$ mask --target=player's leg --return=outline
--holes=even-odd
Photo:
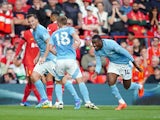
[[[144,90],[143,85],[136,83],[131,81],[132,75],[132,68],[128,65],[127,65],[123,67],[125,69],[121,70],[124,72],[122,73],[123,79],[123,84],[125,89],[134,90],[138,90],[139,92],[139,97],[142,97],[144,93]]]
[[[26,66],[26,72],[28,77],[28,81],[31,85],[31,88],[38,101],[38,104],[40,102],[41,98],[39,93],[36,87],[32,82],[31,76],[32,74],[33,68],[34,70],[34,65],[28,65],[30,66]]]
[[[112,93],[116,99],[117,99],[119,103],[118,107],[115,108],[115,110],[120,110],[126,108],[127,106],[118,89],[116,85],[117,79],[120,74],[119,72],[119,68],[122,68],[118,65],[110,62],[108,67],[108,71],[107,75],[108,85],[110,86]]]
[[[81,104],[81,101],[74,87],[73,88],[73,84],[70,82],[68,81],[72,81],[70,79],[72,78],[68,76],[70,75],[65,73],[67,72],[68,73],[66,70],[67,68],[67,70],[70,69],[71,65],[72,67],[72,62],[71,62],[67,60],[63,61],[65,60],[57,60],[56,69],[56,74],[55,79],[58,80],[62,80],[62,81],[66,88],[71,94],[72,95],[73,95],[75,102],[75,109],[79,109]],[[67,66],[69,67],[66,67]]]
[[[52,102],[53,92],[54,84],[53,86],[54,82],[53,84],[53,78],[52,74],[48,73],[46,77],[46,81],[47,79],[46,84],[46,91],[48,99],[50,103],[50,107],[52,107]]]
[[[81,93],[86,104],[84,105],[88,108],[95,109],[100,109],[92,103],[90,99],[88,89],[82,78],[82,74],[76,60],[74,60],[69,63],[73,63],[72,64],[68,64],[68,66],[70,69],[69,68],[68,72],[72,77],[73,78],[76,80],[79,86],[79,89]]]
[[[62,85],[62,81],[57,81],[56,79],[55,90],[56,97],[58,101],[58,105],[56,107],[59,109],[63,109],[63,98]]]
[[[70,92],[73,97],[75,101],[75,105],[74,109],[80,109],[82,101],[81,100],[76,91],[74,87],[73,88],[72,80],[69,80],[72,78],[68,75],[70,74],[66,74],[63,78],[62,81],[65,86],[66,89]]]
[[[126,104],[119,91],[116,85],[116,83],[118,75],[114,73],[108,73],[107,77],[108,83],[111,89],[112,93],[116,99],[117,99],[119,103],[118,107],[115,108],[115,110],[120,110],[126,107]]]
[[[32,90],[38,101],[39,104],[41,100],[41,99],[40,95],[35,85],[33,83],[31,84],[32,86]]]
[[[49,103],[46,93],[44,86],[41,80],[41,77],[44,73],[45,72],[44,67],[45,64],[44,63],[40,65],[38,64],[37,63],[32,73],[32,77],[31,75],[32,81],[36,87],[41,97],[41,102],[36,106],[37,108],[42,107],[48,106],[49,104]]]
[[[40,96],[37,90],[38,89],[33,89],[33,86],[35,84],[32,84],[30,76],[31,76],[34,66],[35,65],[25,65],[25,68],[27,76],[28,83],[26,84],[24,92],[24,96],[22,100],[22,103],[19,105],[27,106],[31,105],[27,102],[27,99],[31,92],[33,90],[34,94],[35,92],[38,93],[34,95],[37,97],[38,102],[40,102]]]
[[[76,80],[79,86],[80,91],[82,95],[85,102],[85,107],[87,108],[96,109],[100,109],[98,107],[91,102],[89,95],[88,89],[85,83],[83,82],[82,77],[78,77],[77,79],[76,77]]]
[[[24,95],[21,103],[19,104],[22,106],[30,106],[30,105],[27,101],[27,99],[31,92],[31,83],[27,83],[24,90]]]
[[[144,93],[144,90],[143,85],[133,82],[131,82],[131,78],[130,80],[123,80],[123,84],[125,89],[134,90],[138,90],[138,93],[139,97],[143,97]]]

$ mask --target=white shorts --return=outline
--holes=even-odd
[[[60,81],[66,73],[67,73],[72,76],[73,80],[74,79],[82,77],[82,74],[78,65],[77,61],[72,59],[65,59],[61,60],[57,60],[56,63],[56,71],[58,78],[56,78],[56,80]]]
[[[114,73],[123,77],[124,80],[130,80],[132,77],[132,66],[128,64],[117,64],[110,62],[108,68],[108,73]]]
[[[45,62],[42,64],[37,63],[33,70],[33,71],[38,72],[41,76],[45,74],[44,73],[48,72],[54,76],[56,75],[55,71],[55,67],[56,65],[54,61],[48,61],[46,62]]]

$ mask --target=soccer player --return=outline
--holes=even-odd
[[[66,87],[73,96],[75,100],[75,109],[79,109],[81,107],[79,106],[81,105],[77,104],[80,99],[78,95],[77,94],[77,93],[73,87],[73,85],[70,85],[73,83],[70,81],[66,81],[66,84],[62,86],[62,91],[64,94],[64,87]],[[52,35],[52,33],[56,31],[58,28],[57,19],[59,16],[60,15],[56,12],[52,12],[51,16],[50,17],[50,18],[52,22],[52,23],[48,25],[47,29],[50,35]],[[59,108],[58,107],[58,103],[59,104],[58,100],[56,100],[55,107]],[[67,79],[69,76],[67,73],[66,76],[62,79],[66,80],[67,80]]]
[[[59,15],[57,12],[52,12],[51,17],[50,15],[50,20],[53,22],[47,26],[47,29],[50,35],[52,35],[52,33],[56,31],[58,29],[57,20],[57,19]]]
[[[107,77],[108,83],[111,89],[113,95],[118,99],[119,105],[119,106],[114,109],[117,110],[121,110],[127,107],[127,105],[121,96],[117,87],[116,86],[117,77],[119,76],[119,75],[123,77],[123,85],[125,89],[138,89],[141,94],[142,97],[143,93],[143,85],[131,82],[132,74],[132,68],[133,64],[140,72],[142,72],[141,68],[136,64],[133,58],[129,53],[128,51],[123,48],[117,43],[113,40],[109,39],[100,39],[102,38],[98,35],[96,35],[92,37],[92,43],[95,49],[96,61],[96,69],[94,74],[94,78],[98,73],[100,73],[102,63],[101,62],[101,56],[103,56],[109,59],[110,62],[108,68],[108,72]]]
[[[92,103],[91,103],[88,90],[85,84],[82,80],[82,75],[78,66],[76,59],[76,51],[75,51],[80,45],[80,39],[73,27],[68,27],[67,24],[67,17],[63,16],[59,16],[61,17],[58,17],[57,21],[59,28],[59,29],[52,34],[50,42],[51,45],[55,46],[56,52],[55,50],[57,56],[56,67],[56,72],[58,77],[56,80],[56,84],[57,82],[55,89],[56,94],[59,101],[60,102],[59,105],[63,106],[62,92],[61,91],[62,88],[61,85],[66,82],[61,79],[66,75],[64,74],[68,73],[73,79],[77,79],[76,80],[79,85],[79,88],[82,95],[86,104],[84,105],[87,107],[93,109],[97,109],[99,108]],[[81,100],[79,100],[78,99],[77,104],[81,104]]]
[[[35,86],[31,81],[31,74],[36,63],[36,58],[38,57],[39,53],[39,49],[33,37],[32,33],[32,29],[31,29],[24,31],[22,35],[22,36],[24,40],[22,40],[22,44],[21,42],[17,48],[17,51],[19,51],[19,56],[20,54],[21,53],[20,50],[22,50],[23,53],[23,51],[22,47],[25,43],[25,51],[23,59],[23,61],[25,68],[28,80],[28,82],[25,87],[24,94],[22,101],[22,102],[19,104],[23,106],[27,106],[31,105],[27,102],[27,99],[29,95],[31,92],[32,90],[37,98],[38,102],[40,102],[40,96]]]
[[[49,86],[52,88],[50,92],[51,94],[50,99],[52,98],[53,84],[53,76],[55,76],[55,71],[54,73],[55,65],[56,56],[54,56],[50,51],[49,53],[49,49],[46,49],[50,46],[49,45],[50,36],[46,28],[39,24],[37,17],[37,16],[33,14],[29,14],[27,17],[28,22],[30,26],[33,30],[32,34],[40,50],[40,56],[38,62],[34,68],[32,74],[32,83],[33,81],[35,85],[39,92],[41,97],[41,101],[36,107],[36,108],[43,107],[51,107],[52,105],[52,101],[48,101],[49,98],[47,97],[44,86],[41,80],[41,79],[44,74],[44,73],[49,72],[47,75],[47,80],[50,85],[46,85]]]

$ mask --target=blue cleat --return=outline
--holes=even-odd
[[[81,107],[82,101],[83,100],[79,99],[75,101],[75,105],[74,109],[80,109]]]
[[[40,103],[34,107],[37,108],[49,108],[50,106],[50,101],[49,103],[48,99],[42,99]]]
[[[31,106],[29,102],[23,102],[19,104],[22,106],[27,106],[25,107],[30,106]]]

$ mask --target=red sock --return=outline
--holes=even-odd
[[[51,80],[52,81],[47,81],[46,84],[46,90],[47,96],[49,101],[52,101],[53,87],[53,81]]]
[[[64,85],[62,85],[62,92],[64,95],[64,89],[65,89]]]
[[[39,103],[41,99],[41,98],[39,93],[35,85],[33,84],[32,83],[32,88],[33,92],[36,97],[38,101]]]
[[[22,102],[26,102],[28,97],[31,92],[31,84],[27,83],[25,87],[24,94],[22,101]]]

